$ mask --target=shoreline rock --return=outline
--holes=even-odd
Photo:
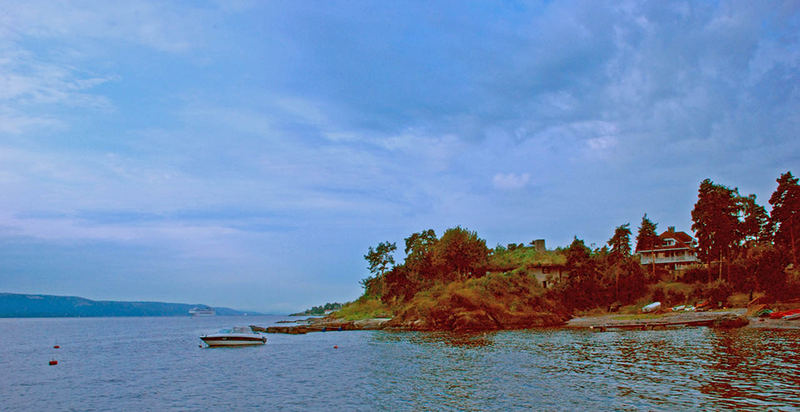
[[[586,329],[597,330],[620,329],[648,330],[675,327],[704,326],[725,329],[738,328],[781,329],[800,330],[800,321],[760,319],[745,317],[746,309],[736,309],[720,312],[690,312],[667,314],[650,318],[633,318],[623,315],[601,315],[568,319],[567,315],[542,312],[538,313],[516,313],[494,314],[482,309],[451,313],[441,319],[431,319],[416,317],[377,318],[348,321],[331,318],[312,318],[308,324],[288,326],[272,326],[264,328],[252,325],[253,330],[269,333],[302,334],[313,332],[321,332],[365,330],[418,331],[474,332],[529,329],[548,327],[557,327],[567,329]]]

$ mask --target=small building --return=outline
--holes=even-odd
[[[569,273],[564,264],[537,264],[535,265],[528,265],[526,269],[528,274],[532,276],[541,284],[543,288],[548,289],[552,287],[565,276]]]
[[[697,243],[693,237],[682,231],[675,231],[675,226],[670,226],[667,231],[663,232],[659,237],[661,242],[652,249],[642,250],[637,250],[636,253],[640,258],[640,263],[647,266],[652,265],[655,260],[656,267],[665,269],[671,271],[680,271],[699,263],[696,252]]]

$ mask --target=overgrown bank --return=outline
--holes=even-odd
[[[399,264],[394,261],[395,243],[384,242],[370,248],[365,257],[372,275],[362,280],[364,295],[331,316],[348,320],[376,317],[392,317],[387,326],[421,330],[490,330],[559,325],[576,313],[594,310],[608,311],[650,300],[662,301],[666,304],[698,304],[726,306],[732,296],[747,296],[745,303],[757,295],[773,300],[797,297],[800,289],[797,267],[797,251],[800,247],[800,189],[797,179],[788,172],[778,179],[779,186],[771,198],[772,215],[755,202],[755,196],[740,196],[737,191],[706,180],[701,183],[697,203],[692,213],[693,227],[699,240],[697,252],[703,263],[675,278],[676,274],[654,268],[645,270],[632,250],[630,225],[626,223],[616,228],[605,247],[591,249],[576,237],[568,247],[549,250],[522,244],[510,244],[489,249],[477,233],[460,227],[448,229],[439,238],[431,228],[405,238],[405,260]],[[655,224],[644,215],[635,240],[636,250],[651,250],[660,241]]]

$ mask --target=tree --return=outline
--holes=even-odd
[[[800,249],[800,185],[798,185],[798,178],[794,177],[789,170],[777,179],[778,186],[776,190],[769,199],[772,209],[770,219],[775,228],[774,242],[777,247],[791,257],[792,262],[797,269],[798,265],[798,249]]]
[[[377,286],[383,283],[378,281],[390,265],[394,265],[395,262],[392,254],[396,249],[396,244],[388,242],[380,242],[375,249],[370,246],[368,252],[364,257],[368,264],[368,269],[373,275],[361,280],[360,282],[365,289],[365,293],[369,294],[371,290],[378,294],[382,293],[382,288]]]
[[[613,261],[621,258],[630,256],[631,252],[630,239],[631,232],[630,227],[630,222],[617,227],[612,238],[608,240],[607,244],[611,248],[610,255]]]
[[[433,265],[433,248],[437,241],[436,235],[433,229],[428,229],[418,233],[414,233],[405,239],[405,252],[406,254],[405,265],[412,276],[424,279],[430,279],[435,276]]]
[[[768,242],[770,240],[772,233],[769,217],[764,207],[756,203],[756,195],[752,194],[748,196],[742,196],[738,198],[739,208],[741,214],[740,221],[740,227],[742,239],[746,248],[760,243]]]
[[[582,239],[578,239],[576,235],[573,241],[566,250],[566,266],[570,271],[583,272],[582,269],[586,269],[589,264],[590,266],[591,254],[591,250],[587,247]]]
[[[568,307],[572,309],[584,309],[596,306],[601,301],[608,300],[602,294],[597,263],[592,257],[591,250],[585,245],[584,241],[575,237],[573,241],[565,251],[566,257],[566,265],[569,275],[564,283],[560,286],[561,300]]]
[[[648,219],[646,213],[642,216],[642,221],[638,230],[636,241],[636,252],[647,250],[651,251],[652,274],[655,278],[655,248],[661,244],[661,239],[656,232],[657,224]]]
[[[644,294],[646,290],[645,277],[644,271],[638,260],[631,257],[622,257],[613,262],[606,270],[606,278],[613,279],[614,283],[614,300],[624,305],[631,303]]]
[[[419,289],[418,282],[413,278],[411,273],[405,265],[400,265],[394,267],[384,274],[386,289],[381,298],[384,303],[390,304],[396,299],[403,301],[407,301],[415,295]]]
[[[787,278],[786,274],[784,270],[787,263],[785,254],[781,253],[772,245],[760,246],[754,249],[750,260],[757,287],[765,292],[770,298],[777,299],[781,298],[786,294]]]
[[[629,258],[631,253],[630,240],[631,232],[629,226],[631,224],[627,223],[617,227],[612,237],[607,243],[611,248],[610,254],[608,256],[612,266],[610,271],[613,273],[614,279],[615,300],[619,300],[620,280],[620,276],[626,269],[619,267],[614,267],[616,263],[620,262],[621,260]],[[638,271],[642,271],[640,267]]]
[[[738,190],[715,184],[708,178],[701,182],[698,192],[698,200],[691,213],[693,223],[692,227],[698,240],[698,254],[701,260],[708,264],[715,259],[719,259],[719,278],[722,278],[722,266],[734,247],[738,245],[742,235],[739,218]]]
[[[488,263],[488,250],[484,240],[479,238],[477,233],[459,227],[448,229],[436,243],[433,247],[433,263],[440,277],[460,279],[467,277],[479,277],[485,275],[485,269]]]

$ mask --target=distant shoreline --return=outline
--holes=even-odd
[[[164,302],[106,301],[98,301],[72,296],[42,295],[34,294],[0,293],[0,318],[62,318],[95,317],[161,317],[190,316],[189,311],[193,308],[207,305],[199,304],[170,303]],[[223,307],[214,307],[217,316],[229,316],[262,315],[262,313],[241,311]]]

